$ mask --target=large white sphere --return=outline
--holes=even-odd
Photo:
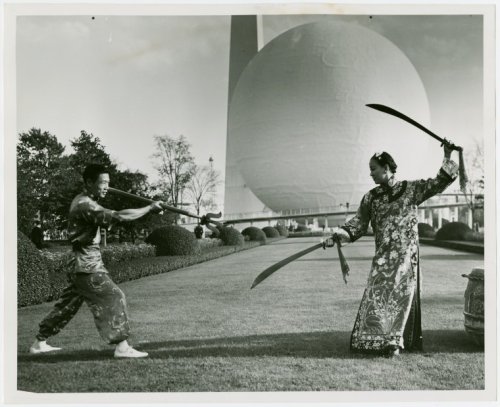
[[[403,112],[425,125],[429,123],[429,109],[425,90],[417,72],[406,56],[392,43],[381,35],[361,26],[334,22],[317,22],[303,25],[288,31],[272,40],[256,55],[243,72],[233,94],[229,112],[228,131],[234,156],[246,184],[262,202],[274,210],[325,207],[347,202],[358,203],[363,194],[375,186],[369,175],[368,162],[374,152],[385,150],[392,154],[398,164],[398,179],[418,178],[437,171],[439,164],[439,145],[425,134],[399,119],[366,107],[367,102],[385,104]]]

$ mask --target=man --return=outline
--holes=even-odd
[[[73,317],[85,301],[93,314],[96,326],[101,336],[107,342],[115,345],[114,357],[134,358],[147,356],[147,352],[139,352],[128,344],[129,328],[128,313],[124,293],[110,278],[102,260],[100,249],[100,227],[108,227],[120,221],[132,221],[140,218],[150,212],[162,212],[161,201],[142,208],[117,211],[107,209],[98,204],[97,200],[106,196],[110,180],[108,171],[104,166],[97,164],[89,164],[83,173],[84,191],[73,199],[70,207],[68,227],[68,237],[72,244],[74,256],[68,275],[70,284],[63,292],[59,301],[55,304],[54,309],[41,321],[35,341],[29,351],[35,354],[60,350],[47,344],[46,340],[60,331]]]

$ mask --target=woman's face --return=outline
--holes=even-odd
[[[371,159],[369,163],[370,173],[370,175],[375,183],[375,184],[379,184],[383,183],[387,180],[387,176],[386,169],[382,166],[375,160]]]

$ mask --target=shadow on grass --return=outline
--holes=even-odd
[[[320,240],[319,238],[317,242],[311,241],[301,241],[297,239],[292,239],[295,241],[288,241],[270,242],[272,243],[276,243],[276,245],[288,245],[305,246],[302,248],[303,247],[299,248],[302,249],[309,247],[307,246],[312,246],[315,244],[320,242]]]
[[[300,259],[294,260],[297,262],[311,262],[332,261],[339,261],[338,255],[337,257],[335,253],[334,257],[316,258],[313,259],[309,258]],[[373,256],[369,257],[361,257],[349,256],[347,259],[348,262],[359,261],[371,261],[373,260]]]
[[[423,330],[424,346],[424,353],[428,354],[435,353],[484,353],[484,349],[474,343],[472,338],[468,336],[464,330]]]
[[[141,343],[136,346],[140,349],[149,352],[151,358],[161,358],[236,357],[284,357],[309,358],[364,359],[381,357],[376,355],[355,354],[349,353],[349,346],[350,332],[340,331],[331,332],[291,333],[220,338],[184,340],[177,340]],[[456,330],[431,330],[424,332],[424,352],[417,352],[426,356],[430,356],[434,353],[479,353],[484,351],[469,339],[465,332]],[[38,362],[55,363],[63,361],[84,361],[110,359],[113,353],[111,350],[87,351],[62,352],[40,355],[18,354],[18,362]]]
[[[460,261],[465,260],[474,260],[483,261],[484,257],[483,255],[479,254],[467,254],[457,253],[455,254],[449,254],[443,255],[445,254],[424,255],[420,255],[420,259],[425,260],[441,260],[445,261],[450,260]]]

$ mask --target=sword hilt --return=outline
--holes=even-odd
[[[441,146],[445,145],[452,150],[459,151],[457,152],[462,152],[463,150],[464,149],[460,146],[455,145],[455,144],[450,141],[446,139],[443,139]]]

